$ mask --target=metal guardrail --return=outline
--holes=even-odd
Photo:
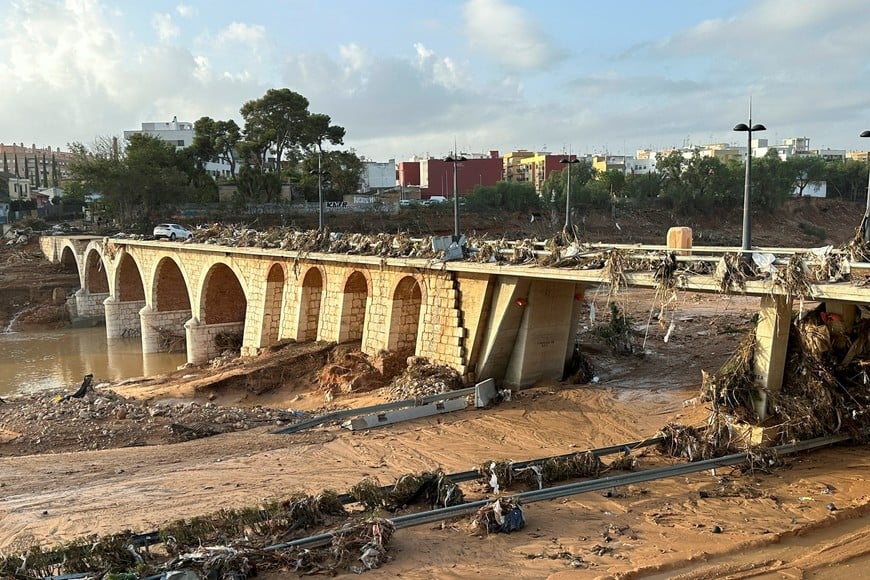
[[[510,497],[524,503],[531,503],[660,479],[704,471],[713,468],[738,464],[747,460],[748,453],[743,452],[717,458],[620,475],[605,477],[592,480],[514,494]],[[464,504],[417,513],[399,516],[389,519],[397,529],[435,522],[471,513],[490,503],[493,499],[485,499]],[[850,440],[849,435],[836,435],[770,448],[781,456],[828,446]],[[332,540],[334,532],[328,532],[263,548],[268,551],[297,547],[310,548],[326,545]]]
[[[475,386],[439,394],[428,395],[417,399],[411,399],[359,408],[338,411],[301,421],[272,432],[274,434],[290,434],[323,424],[364,415],[376,414],[388,411],[423,405],[467,396],[475,394]]]

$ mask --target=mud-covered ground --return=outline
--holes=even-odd
[[[709,411],[697,400],[702,370],[715,371],[732,353],[748,328],[758,300],[734,296],[678,294],[659,323],[657,298],[649,291],[626,291],[615,297],[589,292],[599,322],[606,322],[609,302],[615,302],[632,317],[637,354],[619,356],[594,332],[582,333],[583,353],[593,367],[591,383],[544,382],[486,410],[468,410],[362,431],[327,425],[290,435],[274,435],[275,428],[329,410],[380,403],[396,397],[388,379],[360,366],[352,374],[341,374],[357,359],[352,346],[337,349],[323,344],[285,345],[252,360],[228,360],[216,368],[187,368],[159,377],[111,385],[94,376],[94,388],[80,398],[66,398],[78,385],[63,392],[7,397],[0,404],[0,552],[8,554],[35,544],[52,545],[91,533],[106,534],[123,530],[150,531],[170,521],[287,498],[294,492],[345,491],[367,476],[386,484],[405,474],[441,468],[448,472],[464,471],[491,459],[522,460],[642,439],[672,421],[692,425],[704,422]],[[870,566],[870,540],[864,532],[870,507],[870,455],[865,446],[842,446],[786,459],[783,467],[746,473],[728,468],[525,506],[527,528],[512,534],[479,536],[462,520],[398,530],[392,544],[390,562],[367,576],[417,578],[517,577],[532,578],[860,578]],[[0,288],[37,286],[28,272],[63,273],[4,250],[0,252]],[[369,391],[355,392],[346,384],[367,371]],[[643,468],[664,462],[652,449],[639,459]],[[51,299],[35,290],[29,304],[51,305]],[[11,274],[2,266],[10,257],[23,265]],[[470,498],[483,491],[469,484]]]
[[[653,294],[629,291],[616,299],[633,318],[639,355],[614,355],[606,343],[590,332],[583,336],[584,353],[593,366],[594,382],[584,385],[545,383],[519,393],[500,405],[355,432],[331,424],[291,435],[274,435],[275,428],[309,413],[382,402],[389,398],[389,386],[357,394],[321,387],[322,368],[348,354],[324,345],[290,345],[243,365],[238,361],[216,369],[184,369],[163,377],[120,385],[100,385],[81,399],[56,400],[53,396],[10,398],[0,409],[0,531],[0,550],[10,551],[33,543],[54,544],[91,532],[103,534],[128,529],[147,532],[173,520],[289,497],[293,492],[345,491],[367,476],[388,484],[403,474],[442,468],[447,472],[464,471],[491,459],[524,460],[648,437],[669,420],[699,425],[708,413],[696,400],[702,369],[718,369],[748,328],[755,299],[681,296],[667,343],[665,326],[650,318]],[[767,472],[741,473],[730,468],[525,506],[528,527],[512,534],[478,537],[463,520],[400,530],[394,538],[390,563],[368,575],[415,578],[477,576],[655,578],[767,577],[844,578],[864,568],[870,544],[863,533],[870,496],[867,478],[870,457],[865,447],[843,447],[786,459],[786,465]],[[651,451],[640,458],[642,468],[664,461]],[[604,312],[607,296],[588,296]],[[469,497],[482,490],[470,486]]]

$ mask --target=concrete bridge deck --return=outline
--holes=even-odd
[[[367,355],[386,350],[415,354],[454,367],[468,382],[490,378],[508,387],[523,387],[541,379],[560,378],[573,349],[584,294],[589,287],[618,285],[661,289],[663,277],[655,272],[670,251],[664,246],[579,246],[571,250],[574,256],[557,260],[543,245],[524,252],[549,259],[552,265],[490,263],[289,251],[276,249],[73,236],[41,237],[41,247],[49,260],[77,268],[82,286],[75,296],[80,315],[105,315],[107,337],[141,336],[144,353],[166,349],[167,337],[184,338],[189,363],[200,364],[217,355],[230,337],[240,338],[242,355],[250,355],[280,340],[359,341]],[[870,274],[870,264],[849,262],[848,257],[834,252],[819,258],[806,249],[758,249],[774,255],[779,272],[796,253],[809,272],[795,284],[784,284],[780,275],[747,282],[728,291],[760,297],[756,371],[763,385],[775,389],[781,384],[793,300],[821,300],[851,323],[860,315],[857,305],[870,304],[870,289],[848,281],[813,281],[811,269],[828,260],[827,276],[861,279]],[[724,253],[739,253],[735,248],[694,247],[689,255],[679,255],[666,285],[679,291],[722,292],[722,280],[713,274]],[[605,262],[614,256],[622,257],[622,267]]]

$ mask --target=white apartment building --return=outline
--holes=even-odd
[[[148,134],[159,138],[175,145],[177,149],[182,149],[192,145],[195,135],[193,123],[180,121],[174,116],[171,122],[152,122],[142,123],[140,130],[123,131],[125,139],[135,134]],[[230,165],[225,163],[207,162],[205,166],[205,171],[214,177],[221,176],[228,176],[230,172]]]

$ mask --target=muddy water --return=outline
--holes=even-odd
[[[93,373],[95,382],[114,381],[135,377],[150,376],[175,369],[186,361],[185,353],[163,353],[143,355],[139,338],[107,340],[104,326],[95,328],[54,330],[50,331],[0,333],[0,396],[18,392],[31,392],[41,390],[77,388],[85,374]]]

